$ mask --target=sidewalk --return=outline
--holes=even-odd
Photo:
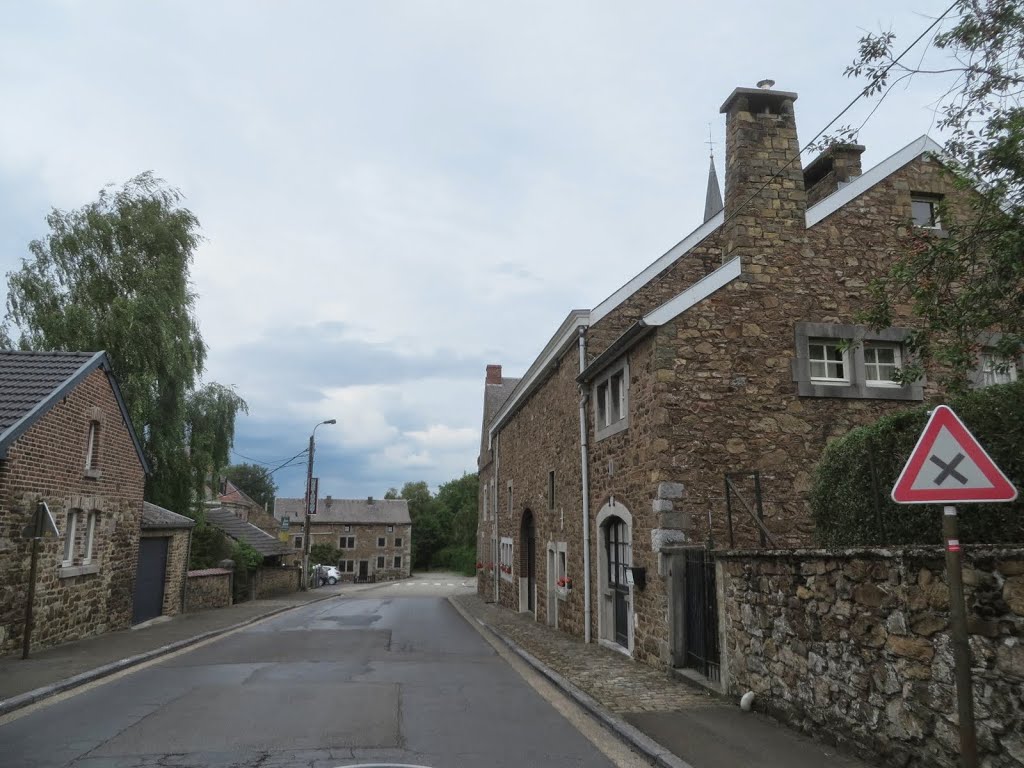
[[[480,622],[623,737],[636,729],[693,768],[816,768],[871,768],[867,764],[812,740],[758,713],[743,713],[738,706],[690,684],[670,680],[666,673],[596,644],[587,645],[579,639],[536,622],[527,614],[520,614],[483,602],[476,594],[449,598],[466,614]]]
[[[34,652],[28,660],[21,660],[20,655],[0,657],[0,715],[97,678],[126,668],[208,637],[223,633],[233,628],[288,609],[336,596],[341,593],[339,587],[325,587],[284,596],[241,603],[224,608],[184,614],[138,628],[109,633]]]

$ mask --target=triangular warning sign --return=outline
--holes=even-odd
[[[892,490],[892,498],[895,502],[907,504],[918,503],[947,504],[1013,501],[1017,496],[1017,491],[962,422],[948,406],[940,405],[934,409],[916,445]]]

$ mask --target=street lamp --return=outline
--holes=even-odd
[[[328,424],[332,425],[337,423],[335,418],[318,423],[314,428],[309,440],[307,476],[305,500],[305,509],[303,535],[303,556],[302,560],[303,574],[302,587],[304,591],[308,588],[308,580],[310,579],[309,564],[310,540],[310,514],[316,505],[316,499],[312,497],[313,491],[312,485],[315,443],[315,433],[317,428],[322,425]]]

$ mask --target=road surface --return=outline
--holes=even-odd
[[[20,768],[128,768],[156,766],[318,768],[375,763],[403,763],[442,768],[646,765],[546,684],[492,645],[454,611],[444,595],[475,589],[474,580],[430,574],[406,581],[375,585],[342,585],[339,597],[298,608],[161,660],[0,719],[2,765]]]

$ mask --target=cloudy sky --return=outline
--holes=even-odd
[[[238,426],[237,455],[272,463],[301,451],[318,420],[338,419],[316,433],[321,494],[362,498],[420,478],[434,486],[476,468],[485,364],[501,362],[507,375],[521,375],[571,308],[591,308],[700,224],[707,173],[709,128],[722,170],[724,123],[717,110],[733,87],[771,76],[780,88],[796,91],[800,136],[806,142],[857,93],[857,85],[841,76],[863,31],[892,28],[908,43],[949,5],[945,0],[631,2],[605,0],[485,2],[478,0],[59,2],[0,2],[0,275],[19,267],[29,240],[44,235],[47,210],[82,206],[103,187],[149,169],[183,191],[206,236],[192,268],[201,326],[210,350],[206,379],[234,385],[251,407]],[[861,131],[869,167],[933,128],[936,85],[920,81],[894,92]],[[281,495],[301,495],[305,473],[298,466],[277,472]],[[848,122],[863,121],[872,105],[861,103]]]

